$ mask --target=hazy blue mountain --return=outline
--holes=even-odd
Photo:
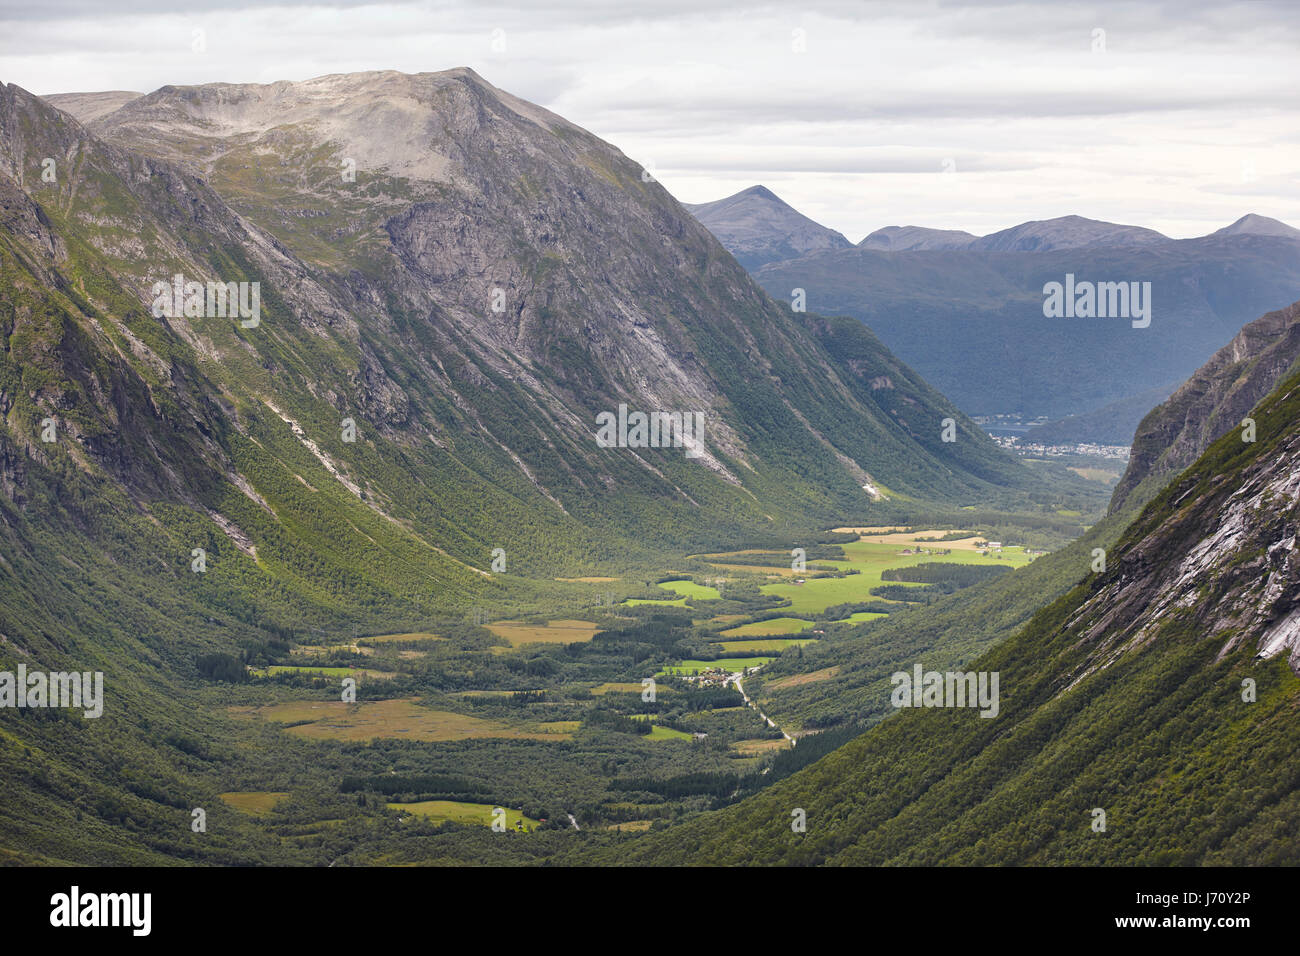
[[[746,268],[752,269],[769,262],[797,258],[812,252],[849,248],[853,245],[840,233],[820,225],[791,207],[764,186],[756,185],[723,199],[703,204],[683,204]]]
[[[1211,236],[1250,235],[1270,236],[1300,239],[1300,230],[1275,219],[1254,214],[1248,214],[1231,224],[1210,234]]]
[[[1166,243],[1173,241],[1154,230],[1133,226],[1115,224],[1071,215],[1048,220],[1028,222],[978,238],[968,245],[974,249],[996,252],[1027,252],[1099,246],[1109,247]]]
[[[992,251],[976,248],[889,253],[863,248],[818,253],[756,269],[755,278],[774,295],[790,301],[792,289],[804,289],[810,311],[853,316],[868,324],[887,345],[970,414],[1008,414],[1059,419],[1097,410],[1165,383],[1185,380],[1246,322],[1300,298],[1300,238],[1245,232],[1183,240],[1154,239],[1127,245],[1086,245],[1025,251]],[[1065,282],[1068,274],[1081,282],[1150,282],[1151,326],[1136,329],[1127,318],[1047,318],[1044,313],[1044,285]],[[1087,228],[1073,238],[1085,241]]]
[[[858,248],[895,252],[925,250],[964,248],[977,240],[976,236],[960,230],[945,230],[911,226],[890,226],[874,231],[857,244]]]
[[[1165,400],[1175,390],[1173,383],[1146,390],[1118,400],[1098,409],[1029,428],[1023,435],[1024,441],[1046,444],[1088,443],[1115,445],[1130,445],[1139,422],[1151,409]]]

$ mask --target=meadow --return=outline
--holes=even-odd
[[[494,820],[495,805],[446,800],[431,800],[412,803],[388,803],[387,808],[417,815],[436,823],[451,822],[466,824],[476,824],[490,827]],[[506,829],[531,831],[537,828],[541,822],[524,815],[521,811],[506,807],[501,807],[505,812]]]

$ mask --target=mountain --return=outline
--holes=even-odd
[[[42,99],[61,110],[71,114],[84,124],[88,124],[116,110],[130,101],[144,94],[131,91],[104,91],[100,92],[70,93],[47,95]]]
[[[817,223],[798,212],[765,187],[756,185],[723,199],[703,204],[684,204],[686,208],[749,270],[774,261],[798,258],[811,252],[849,248],[852,244],[841,234]]]
[[[503,464],[473,468],[482,478],[499,473],[558,522],[579,524],[641,484],[659,507],[694,509],[710,498],[724,511],[762,522],[753,496],[776,477],[763,446],[797,448],[845,494],[864,501],[863,483],[926,495],[951,479],[926,453],[899,471],[884,463],[939,436],[919,414],[940,398],[849,325],[797,316],[769,301],[657,184],[645,183],[622,154],[560,118],[510,96],[465,70],[415,76],[388,72],[326,77],[300,83],[163,88],[92,122],[96,134],[117,148],[172,164],[210,185],[218,218],[253,224],[254,252],[297,274],[268,284],[294,321],[276,320],[270,336],[242,335],[254,356],[271,337],[288,353],[248,381],[219,385],[240,395],[283,393],[271,403],[299,422],[311,412],[339,419],[352,412],[367,435],[393,442],[434,467],[466,442]],[[677,455],[613,456],[592,441],[597,415],[622,403],[632,408],[698,410],[707,417],[709,434],[699,462]],[[1015,465],[982,446],[969,462],[996,477]],[[309,348],[338,354],[330,381]],[[153,264],[146,258],[127,267],[133,280]],[[827,349],[852,357],[856,370],[837,362]],[[884,469],[856,461],[867,448]]]
[[[1166,400],[1142,419],[1134,438],[1132,455],[1125,472],[1113,493],[1111,511],[1121,509],[1137,489],[1157,485],[1193,463],[1213,441],[1228,432],[1243,432],[1242,421],[1256,404],[1284,377],[1293,372],[1300,357],[1300,301],[1251,322]]]
[[[890,520],[899,508],[938,507],[1037,490],[1039,481],[854,321],[794,312],[769,298],[701,225],[614,147],[462,69],[435,74],[366,73],[281,84],[166,87],[89,117],[92,128],[14,85],[0,87],[0,666],[99,672],[107,679],[103,719],[0,707],[0,771],[12,797],[0,806],[0,858],[30,862],[322,862],[317,855],[221,805],[227,789],[294,789],[350,815],[362,812],[351,793],[339,807],[338,780],[382,751],[355,753],[250,723],[248,715],[271,700],[338,700],[338,689],[299,671],[297,651],[353,657],[346,635],[431,632],[458,652],[362,675],[361,704],[488,686],[523,689],[552,667],[617,677],[646,643],[597,643],[587,659],[496,654],[475,610],[503,616],[594,612],[591,576],[631,593],[688,552],[799,540],[846,520]],[[598,419],[620,409],[704,416],[702,440],[683,447],[608,447],[597,441]],[[209,842],[190,840],[188,811],[197,805],[222,821]],[[683,628],[650,622],[641,629],[670,648]],[[511,792],[566,781],[575,761]],[[538,754],[484,747],[516,769]],[[340,828],[338,858],[364,831]],[[272,684],[240,683],[256,665]],[[380,802],[374,820],[396,825]],[[941,439],[947,417],[959,440]]]
[[[1027,252],[1084,248],[1101,246],[1112,247],[1133,246],[1166,243],[1174,241],[1156,231],[1141,227],[1122,225],[1072,215],[1048,220],[1027,222],[977,239],[970,244],[971,248],[994,252]]]
[[[1130,445],[1138,425],[1150,410],[1168,398],[1176,386],[1169,383],[1121,399],[1095,410],[1029,428],[1021,436],[1026,443],[1059,444],[1091,443],[1113,445]]]
[[[858,248],[886,251],[908,251],[963,248],[976,241],[977,237],[969,233],[958,230],[942,230],[911,226],[890,226],[874,231],[857,244]]]
[[[1183,381],[1248,321],[1300,298],[1300,239],[1246,234],[1124,245],[1094,245],[1015,252],[970,248],[889,253],[860,248],[812,254],[798,260],[767,264],[753,274],[771,294],[788,296],[794,287],[806,290],[808,308],[823,314],[849,315],[868,324],[887,346],[969,414],[1057,419],[1083,414],[1142,395],[1158,383]],[[1045,285],[1068,283],[1133,283],[1150,283],[1150,327],[1132,327],[1141,317],[1078,318],[1046,317]]]
[[[1229,225],[1209,235],[1215,236],[1248,235],[1273,236],[1300,239],[1300,230],[1274,219],[1254,214],[1248,214]]]
[[[999,712],[987,719],[970,707],[906,708],[807,768],[735,805],[653,833],[577,853],[575,860],[623,864],[1044,865],[1294,865],[1300,861],[1300,843],[1293,839],[1300,800],[1300,776],[1292,756],[1300,722],[1300,565],[1294,549],[1300,516],[1300,374],[1292,374],[1251,412],[1260,425],[1254,444],[1228,432],[1152,500],[1106,554],[1105,570],[1091,574],[1087,555],[1080,555],[1077,587],[1039,612],[1020,632],[966,667],[972,672],[999,675]]]

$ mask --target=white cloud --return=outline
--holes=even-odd
[[[0,8],[0,79],[43,93],[213,82],[262,82],[368,69],[428,71],[468,65],[497,86],[558,112],[655,167],[657,178],[684,202],[708,201],[761,181],[807,214],[855,239],[885,224],[916,224],[988,232],[1017,222],[1073,213],[1150,226],[1173,236],[1203,234],[1252,211],[1300,224],[1297,18],[1286,4],[853,3],[727,5],[709,0],[661,0],[648,4],[562,0],[541,6],[493,2],[304,3],[204,2],[127,1],[106,12],[90,0],[54,0]],[[1096,29],[1105,30],[1105,52],[1093,52]],[[194,30],[203,30],[205,52],[192,50]],[[955,162],[956,176],[940,175],[947,159]],[[798,29],[807,52],[794,51]]]

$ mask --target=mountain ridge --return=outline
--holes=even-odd
[[[764,186],[756,185],[719,200],[698,204],[683,204],[685,208],[723,242],[724,246],[747,268],[756,267],[772,261],[799,257],[818,250],[850,248],[851,244],[843,235],[819,224],[795,210]]]

